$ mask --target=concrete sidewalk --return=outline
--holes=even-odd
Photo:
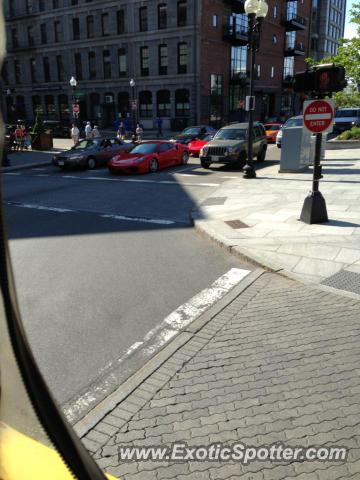
[[[359,333],[360,301],[313,288],[276,274],[257,271],[244,280],[240,291],[216,311],[209,311],[189,326],[160,353],[75,427],[86,446],[102,468],[123,480],[238,480],[327,480],[360,478],[360,419]],[[244,465],[237,461],[136,461],[124,462],[119,456],[119,446],[170,446],[175,442],[185,442],[191,447],[222,443],[229,446],[238,441],[255,447],[282,442],[288,446],[342,446],[348,449],[348,460],[338,462],[320,461],[284,461],[280,463],[257,461]]]
[[[327,150],[323,168],[324,177],[320,184],[320,189],[326,199],[329,222],[319,225],[308,225],[299,221],[303,202],[312,186],[312,170],[302,174],[280,174],[278,164],[258,170],[256,179],[246,180],[242,178],[226,181],[192,213],[196,227],[233,252],[251,259],[262,266],[277,270],[284,270],[303,280],[319,283],[360,294],[360,149]]]

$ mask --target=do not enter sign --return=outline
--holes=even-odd
[[[305,127],[312,133],[320,133],[325,132],[331,129],[332,122],[334,117],[334,103],[330,100],[313,100],[304,102],[304,111],[303,109],[304,123]]]
[[[79,114],[80,112],[80,108],[79,104],[73,104],[72,106],[72,110],[74,114]]]

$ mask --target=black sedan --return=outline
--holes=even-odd
[[[115,138],[95,138],[93,139],[85,139],[81,140],[69,150],[61,153],[53,157],[53,164],[63,169],[67,167],[80,167],[89,169],[93,169],[99,166],[106,166],[108,161],[113,157],[122,152],[128,151],[134,147],[134,144],[129,142],[123,142]]]
[[[179,134],[170,140],[178,143],[187,144],[194,140],[201,140],[208,135],[215,135],[217,130],[210,126],[204,125],[196,126],[188,127]]]

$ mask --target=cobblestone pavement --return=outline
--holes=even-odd
[[[209,322],[139,387],[89,432],[83,438],[84,443],[103,469],[125,480],[154,480],[173,479],[216,480],[221,479],[270,480],[295,478],[302,480],[360,479],[360,388],[359,359],[360,301],[305,286],[275,274],[265,273],[241,295]],[[203,462],[161,463],[155,462],[119,463],[118,445],[169,445],[181,439],[191,445],[208,445],[214,442],[232,443],[240,441],[248,445],[266,445],[279,441],[292,446],[329,445],[346,446],[350,451],[346,462],[296,462],[280,464],[268,462],[255,462],[245,466],[238,463]]]

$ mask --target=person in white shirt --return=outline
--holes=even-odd
[[[78,128],[75,124],[72,124],[71,135],[72,138],[73,140],[75,146],[79,141],[80,132]]]
[[[92,129],[90,121],[88,121],[85,127],[85,133],[86,139],[91,139],[92,137]]]
[[[93,138],[97,138],[101,137],[101,135],[98,129],[98,126],[95,125],[92,131],[92,134]]]
[[[136,130],[136,134],[138,142],[141,142],[142,141],[143,129],[142,127],[138,122]]]

